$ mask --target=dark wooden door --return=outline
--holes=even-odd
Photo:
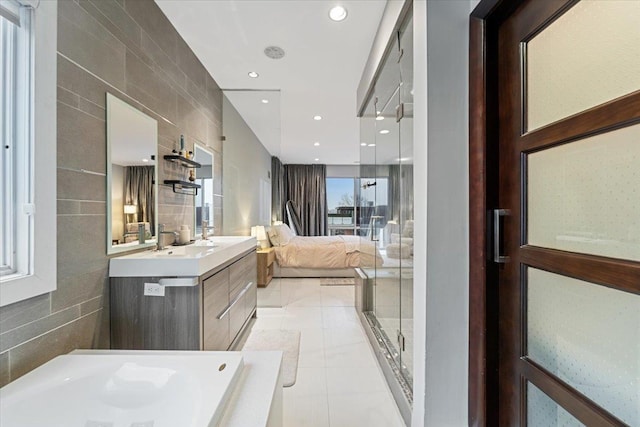
[[[637,1],[565,1],[531,0],[522,4],[501,26],[498,37],[499,111],[499,210],[494,211],[494,259],[499,265],[499,390],[500,426],[640,425],[640,10]]]

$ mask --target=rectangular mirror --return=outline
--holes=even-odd
[[[199,237],[202,233],[202,221],[206,220],[209,227],[213,227],[213,155],[211,151],[196,143],[194,148],[194,160],[203,165],[196,170],[196,178],[195,183],[201,185],[201,189],[195,197],[195,219],[194,236]],[[207,233],[210,237],[214,234],[212,228]]]
[[[158,135],[157,121],[132,106],[112,95],[107,93],[106,103],[107,111],[107,253],[112,254],[152,246],[156,244],[157,202],[156,193],[157,171],[156,167]]]

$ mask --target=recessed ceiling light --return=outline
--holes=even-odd
[[[322,120],[322,116],[318,115],[317,115],[312,118],[317,121],[318,121]]]
[[[372,144],[368,144],[368,147],[374,147],[377,145],[374,143],[370,143]]]
[[[385,134],[389,134],[390,132],[389,130],[383,129],[382,131],[381,129],[379,133],[384,135]]]
[[[318,158],[313,159],[316,161],[317,161],[321,160]]]
[[[380,116],[382,115],[376,117],[377,122],[378,121],[384,120],[384,116]]]
[[[144,159],[143,157],[142,162],[149,162],[149,159],[145,158]]]
[[[359,145],[364,146],[368,145],[366,144],[368,143],[363,142]]]
[[[315,142],[314,145],[314,146],[318,146],[321,144],[319,142]]]
[[[259,76],[258,72],[252,71],[248,73],[248,76],[251,78],[258,78]]]
[[[334,6],[329,12],[329,16],[331,20],[338,22],[344,20],[347,16],[347,10],[342,6]]]
[[[266,99],[263,99],[260,101],[264,104],[268,104],[269,102],[270,101]]]

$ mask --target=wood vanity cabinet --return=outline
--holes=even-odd
[[[255,250],[250,250],[197,278],[110,277],[111,349],[180,350],[228,350],[255,313],[257,298],[257,262]],[[154,296],[144,295],[145,283],[157,284],[165,282],[164,296]]]

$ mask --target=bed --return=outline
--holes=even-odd
[[[276,265],[274,271],[274,276],[279,277],[353,277],[355,268],[382,264],[383,260],[375,244],[356,236],[321,236],[307,237],[294,235],[286,224],[271,227],[268,234],[276,255]]]

